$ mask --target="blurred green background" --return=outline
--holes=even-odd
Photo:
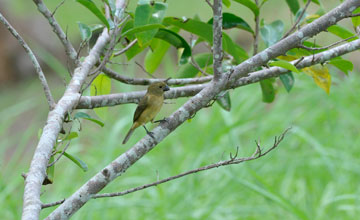
[[[278,148],[263,158],[253,161],[203,172],[121,197],[91,200],[72,219],[357,219],[360,214],[360,167],[359,163],[360,149],[360,103],[358,95],[360,91],[360,72],[356,69],[348,76],[331,69],[332,83],[330,96],[316,86],[311,77],[304,74],[296,76],[295,86],[289,94],[281,87],[278,91],[276,100],[271,104],[262,103],[260,85],[254,84],[231,91],[232,108],[230,113],[225,111],[216,104],[197,113],[195,118],[181,126],[124,174],[105,188],[104,192],[119,191],[151,182],[211,163],[226,159],[239,148],[239,156],[244,157],[251,155],[255,149],[254,140],[261,139],[262,146],[271,147],[274,137],[292,125],[292,129]],[[23,187],[22,172],[27,172],[38,138],[39,129],[45,124],[48,108],[40,85],[30,65],[25,75],[3,82],[0,87],[0,197],[0,219],[19,219],[21,215]],[[123,105],[110,108],[103,128],[87,121],[83,122],[79,138],[72,141],[68,151],[88,164],[89,170],[85,173],[66,158],[62,158],[56,165],[54,184],[45,186],[41,198],[44,203],[56,201],[69,196],[92,176],[145,135],[144,129],[138,129],[125,147],[121,142],[130,125],[135,105]],[[61,46],[44,19],[40,16],[32,2],[16,1],[0,2],[0,9],[30,44],[42,62],[55,97],[59,98],[65,89],[63,81],[68,80],[66,63]],[[90,24],[97,20],[76,2],[69,0],[57,12],[56,17],[64,28],[68,26],[69,37],[74,43],[79,42],[76,20]],[[185,0],[181,1],[168,0],[169,6],[168,15],[193,17],[196,13],[204,20],[210,18],[211,9],[202,1]],[[263,10],[265,21],[270,22],[277,19],[290,20],[286,1],[271,0]],[[173,50],[157,73],[166,72],[168,76],[177,69],[174,58],[177,51]],[[188,99],[182,98],[165,105],[158,118],[169,115]],[[127,66],[116,67],[126,75],[146,77],[132,61]],[[244,48],[251,49],[251,36],[242,31],[231,33]],[[251,12],[234,3],[230,10],[246,19],[248,23],[253,24]],[[141,89],[145,87],[131,87],[112,81],[113,93]],[[27,57],[1,26],[0,36],[9,38],[19,56]],[[340,1],[326,1],[325,9],[330,9]],[[53,10],[60,1],[44,1]],[[55,208],[49,208],[41,211],[41,218],[45,217]],[[353,53],[346,58],[355,60]],[[135,7],[136,1],[131,1],[131,8]],[[88,114],[95,115],[91,109]],[[28,32],[30,28],[36,32]]]

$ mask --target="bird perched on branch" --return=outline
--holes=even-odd
[[[123,141],[122,144],[126,143],[132,134],[135,129],[140,126],[143,126],[148,134],[151,136],[153,135],[146,129],[145,124],[150,121],[153,122],[153,120],[160,110],[163,104],[164,96],[164,92],[169,90],[169,88],[165,82],[158,82],[154,83],[149,86],[145,95],[140,101],[138,105],[134,114],[133,120],[133,124]]]

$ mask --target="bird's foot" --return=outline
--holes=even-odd
[[[162,123],[167,122],[167,118],[165,117],[162,119],[154,121],[154,123]]]
[[[146,133],[148,134],[148,135],[154,139],[155,139],[154,134],[154,133],[150,131]]]

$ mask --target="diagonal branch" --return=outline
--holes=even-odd
[[[113,161],[110,164],[100,171],[81,187],[47,217],[47,219],[57,219],[61,216],[62,219],[67,219],[75,213],[95,195],[117,177],[124,173],[131,166],[151,150],[167,136],[188,119],[211,102],[216,96],[228,86],[235,84],[239,78],[246,76],[251,70],[266,63],[270,60],[275,58],[280,55],[295,47],[306,37],[311,37],[317,34],[346,17],[350,13],[360,5],[360,0],[347,0],[331,11],[303,28],[295,33],[275,44],[266,50],[261,52],[237,66],[233,70],[223,74],[219,81],[214,80],[207,84],[200,92],[190,99],[158,126],[152,130],[153,137],[147,135],[139,141],[132,147]]]
[[[238,150],[234,156],[230,153],[230,160],[221,161],[211,164],[195,169],[187,171],[177,175],[173,176],[147,184],[129,189],[121,192],[109,193],[97,194],[92,197],[93,199],[111,197],[123,196],[131,193],[162,184],[188,175],[224,166],[236,164],[257,159],[264,156],[268,153],[276,148],[281,142],[290,128],[287,128],[279,137],[275,137],[274,145],[264,152],[261,151],[261,146],[256,142],[257,146],[256,150],[252,156],[244,158],[237,158]],[[41,207],[46,208],[58,205],[64,202],[66,200],[64,199],[53,203],[43,204]]]
[[[74,64],[79,64],[79,62],[77,59],[77,53],[76,51],[69,40],[68,40],[67,36],[62,29],[56,20],[53,16],[57,8],[55,10],[53,14],[46,6],[42,0],[33,0],[33,1],[37,6],[38,10],[42,13],[52,27],[55,34],[57,35],[64,47],[67,55],[71,60]]]
[[[144,96],[145,91],[138,91],[134,92],[122,93],[98,96],[82,96],[77,107],[79,109],[89,109],[99,107],[111,106],[129,103],[137,103],[140,98]],[[354,51],[360,49],[360,39],[348,43],[314,55],[307,56],[291,62],[299,69],[328,61],[331,59]],[[258,82],[265,79],[278,76],[289,72],[289,70],[278,67],[271,67],[271,68],[249,73],[247,77],[240,78],[240,79],[226,85],[225,90],[234,88]],[[186,86],[173,88],[169,91],[165,93],[165,99],[173,99],[181,97],[187,97],[194,96],[209,84],[197,84]]]
[[[222,69],[222,58],[223,60],[222,42],[222,0],[214,0],[214,3],[212,8],[213,10],[213,61],[214,77],[214,81],[219,81],[221,77]]]
[[[103,70],[104,73],[111,78],[112,78],[126,84],[137,85],[148,85],[155,82],[165,81],[167,79],[158,79],[138,78],[132,78],[125,76],[119,74],[110,68],[104,67]],[[187,78],[171,79],[167,81],[168,86],[169,85],[178,85],[195,84],[199,84],[203,83],[208,82],[214,77],[210,76],[207,76],[205,77],[191,78]]]
[[[17,32],[5,18],[0,12],[0,20],[11,33],[18,41],[20,44],[25,50],[31,60],[32,63],[35,68],[35,69],[40,80],[47,100],[49,107],[50,111],[51,110],[55,107],[55,102],[53,98],[49,87],[46,78],[38,61],[36,57],[30,48],[20,35]]]
[[[266,64],[268,61],[286,53],[289,50],[296,47],[303,41],[325,30],[329,27],[335,24],[343,19],[348,17],[356,8],[360,6],[360,0],[347,0],[329,12],[317,19],[311,23],[303,27],[299,30],[285,38],[268,48],[238,65],[231,71],[223,75],[225,79],[226,77],[230,83],[235,81],[240,78],[248,75],[249,72],[258,67]]]

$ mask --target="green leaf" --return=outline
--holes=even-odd
[[[263,102],[270,103],[274,101],[275,97],[275,90],[273,86],[273,79],[267,79],[260,81],[260,84],[262,92],[262,97]]]
[[[155,45],[156,46],[151,46],[152,48],[152,50],[148,50],[147,54],[146,54],[144,62],[144,66],[147,72],[152,73],[157,69],[161,62],[164,56],[168,50],[170,46],[170,44],[162,40],[158,39],[153,39],[151,45]]]
[[[287,69],[294,72],[299,73],[301,72],[294,66],[294,65],[289,62],[282,60],[278,60],[280,61],[274,61],[270,63],[269,62],[269,66],[275,66]]]
[[[78,119],[80,118],[88,120],[93,122],[97,124],[102,127],[104,126],[104,123],[100,121],[93,118],[91,118],[91,116],[83,112],[77,112],[74,117],[74,119]]]
[[[229,91],[224,91],[219,94],[217,99],[216,100],[216,101],[224,110],[229,111],[231,110],[231,101],[229,93]]]
[[[76,132],[72,132],[68,134],[63,140],[63,141],[68,140],[70,140],[78,137],[78,133]]]
[[[340,70],[345,74],[348,75],[348,72],[353,70],[353,63],[347,60],[341,59],[333,59],[331,60],[330,60],[329,64],[333,65],[334,66]]]
[[[166,17],[164,20],[164,24],[167,25],[173,25],[194,34],[202,38],[212,44],[212,25],[203,22],[190,19],[183,20],[178,18],[172,17]],[[248,56],[245,50],[244,50],[233,42],[231,38],[225,33],[223,31],[223,49],[234,57],[238,64],[239,63],[248,58]]]
[[[292,88],[294,84],[295,80],[293,75],[292,72],[291,72],[284,74],[280,75],[280,79],[282,83],[287,91],[287,92],[291,92],[290,91]]]
[[[80,22],[76,22],[78,23],[79,31],[80,29],[80,34],[82,41],[87,41],[91,38],[92,34],[91,28],[87,25]]]
[[[341,26],[337,25],[332,25],[334,26],[330,26],[327,30],[331,33],[343,39],[350,38],[348,37],[354,36],[354,33],[353,33],[347,29]],[[354,38],[347,41],[349,41],[349,42],[354,40],[358,38]]]
[[[92,32],[102,29],[104,26],[100,24],[97,24],[90,26],[91,33]]]
[[[212,44],[212,25],[199,21],[192,19],[181,19],[174,17],[165,17],[163,23],[166,25],[173,25],[191,33],[192,33],[204,39]]]
[[[87,8],[97,17],[98,17],[107,28],[110,29],[110,26],[107,20],[100,10],[99,10],[95,4],[92,0],[75,0]]]
[[[265,43],[266,47],[268,47],[274,44],[281,39],[284,29],[284,25],[282,21],[278,20],[276,20],[270,24],[266,25],[260,29],[260,34],[262,38]]]
[[[77,157],[66,152],[64,152],[64,156],[65,156],[73,162],[85,172],[89,169],[88,168],[87,164],[82,161],[82,160]]]
[[[90,89],[90,95],[93,96],[110,94],[111,90],[111,79],[107,76],[104,74],[99,74],[92,83]],[[103,120],[106,120],[107,117],[108,107],[103,107],[99,108],[95,108],[94,110],[97,115]]]
[[[222,1],[224,5],[228,8],[232,5],[231,4],[230,0],[224,0]]]
[[[161,24],[163,20],[167,7],[167,3],[153,2],[149,2],[139,1],[139,3],[135,11],[134,27],[145,26],[143,25],[154,24]],[[141,47],[148,44],[152,39],[155,35],[158,29],[154,29],[145,32],[137,33],[136,36],[138,40],[139,44],[140,48]]]
[[[213,62],[212,55],[213,54],[207,53],[200,53],[202,54],[197,54],[194,56],[194,60],[196,61],[200,68],[204,69],[207,72],[204,68],[208,66],[211,66]],[[177,74],[178,76],[186,78],[193,77],[199,72],[191,63],[187,63],[187,64],[181,66],[178,71]]]
[[[354,17],[350,18],[352,19],[353,26],[355,27],[360,26],[360,16],[356,16],[358,17]],[[354,14],[360,13],[360,7],[356,9],[353,11],[353,15]]]
[[[122,33],[123,38],[124,37],[128,37],[133,35],[139,33],[151,30],[162,28],[165,26],[161,24],[148,24],[146,25],[140,26],[132,28]]]
[[[179,35],[176,33],[170,30],[161,28],[156,34],[155,37],[162,40],[166,41],[178,49],[180,48],[184,48],[180,60],[180,64],[184,64],[188,62],[188,61],[191,56],[191,49],[187,42]]]
[[[286,0],[287,3],[291,11],[294,15],[299,11],[300,7],[298,0]]]
[[[254,3],[250,0],[232,0],[243,5],[250,9],[254,14],[256,16],[260,15],[259,14],[259,9],[255,3]],[[267,1],[262,2],[264,3]]]
[[[229,13],[223,13],[223,22],[222,20],[223,29],[227,29],[236,28],[242,29],[251,33],[254,33],[249,24],[241,18],[233,14]],[[211,18],[208,22],[209,24],[213,24],[213,18]]]

